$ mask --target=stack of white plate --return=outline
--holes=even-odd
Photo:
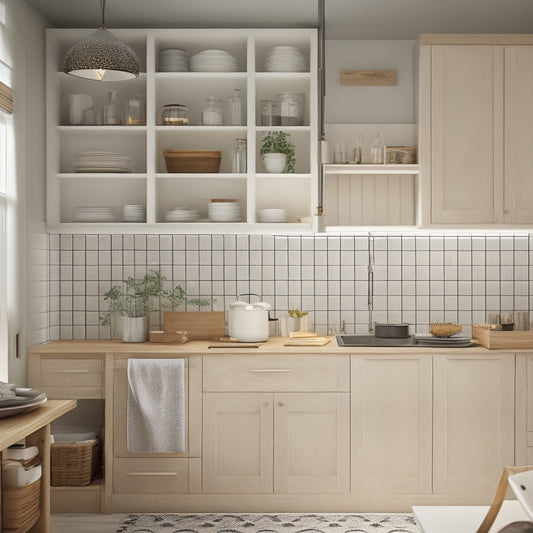
[[[73,218],[75,222],[113,222],[117,220],[112,206],[79,206],[74,208],[73,213]]]
[[[258,209],[258,219],[260,223],[283,223],[287,222],[286,210],[282,208],[270,208],[266,209]]]
[[[124,222],[143,222],[146,220],[145,209],[145,205],[136,205],[130,204],[132,205],[122,205],[122,217]]]
[[[176,207],[164,213],[164,220],[167,222],[190,222],[198,220],[198,212],[195,208],[189,207]]]
[[[240,209],[239,201],[232,199],[228,200],[226,199],[214,199],[209,202],[208,207],[208,217],[211,222],[241,222]]]
[[[166,49],[160,51],[159,58],[159,71],[164,72],[185,72],[189,71],[188,58],[185,50],[181,49]]]
[[[265,72],[301,72],[308,71],[304,54],[296,47],[287,45],[279,45],[272,48],[267,55],[264,65]]]
[[[200,52],[191,57],[190,62],[191,71],[198,72],[233,72],[238,71],[239,67],[237,59],[226,51],[213,49],[209,49]]]
[[[73,158],[73,167],[75,172],[83,172],[87,173],[92,172],[126,173],[131,172],[131,162],[130,158],[113,152],[94,151],[84,152],[76,154]]]
[[[2,418],[24,413],[47,401],[46,393],[27,388],[13,388],[15,395],[14,397],[0,401],[0,418]]]

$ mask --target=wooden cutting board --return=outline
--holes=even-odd
[[[323,337],[317,336],[318,337],[300,338],[294,338],[284,343],[284,346],[322,346],[327,344],[331,342],[331,338],[327,337]]]
[[[178,331],[187,331],[187,336],[189,340],[208,340],[224,336],[225,326],[224,312],[201,312],[176,312],[171,311],[163,313],[163,319],[164,331],[167,333]]]

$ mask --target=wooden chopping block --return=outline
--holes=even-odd
[[[225,326],[224,312],[203,311],[195,312],[187,312],[169,311],[163,313],[163,318],[164,332],[169,333],[180,331],[188,331],[187,336],[189,340],[209,340],[215,338],[224,336]]]

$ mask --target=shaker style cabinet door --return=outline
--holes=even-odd
[[[533,139],[533,46],[506,46],[505,51],[505,199],[505,223],[528,224],[533,223],[533,181],[531,177],[533,173],[533,152],[531,148]]]
[[[434,443],[433,448],[434,466],[433,470],[434,492],[438,494],[465,494],[473,504],[492,500],[503,466],[514,465],[514,398],[515,394],[514,355],[510,354],[486,355],[434,356]]]
[[[352,378],[351,423],[352,492],[361,494],[372,492],[401,494],[431,493],[432,402],[431,397],[431,374],[432,370],[431,355],[405,356],[395,354],[391,356],[352,356],[351,370]]]
[[[432,45],[431,50],[430,131],[425,134],[430,135],[431,217],[431,224],[485,224],[502,222],[503,158],[503,47],[488,45]]]
[[[272,477],[273,461],[273,394],[251,393],[203,393],[203,493],[271,493],[273,489]]]

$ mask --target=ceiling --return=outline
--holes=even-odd
[[[533,33],[533,0],[326,0],[326,39],[414,40],[422,33]],[[245,27],[316,27],[318,23],[318,0],[106,0],[106,26],[111,28]],[[54,27],[97,27],[100,22],[100,0],[25,0],[32,6]]]

